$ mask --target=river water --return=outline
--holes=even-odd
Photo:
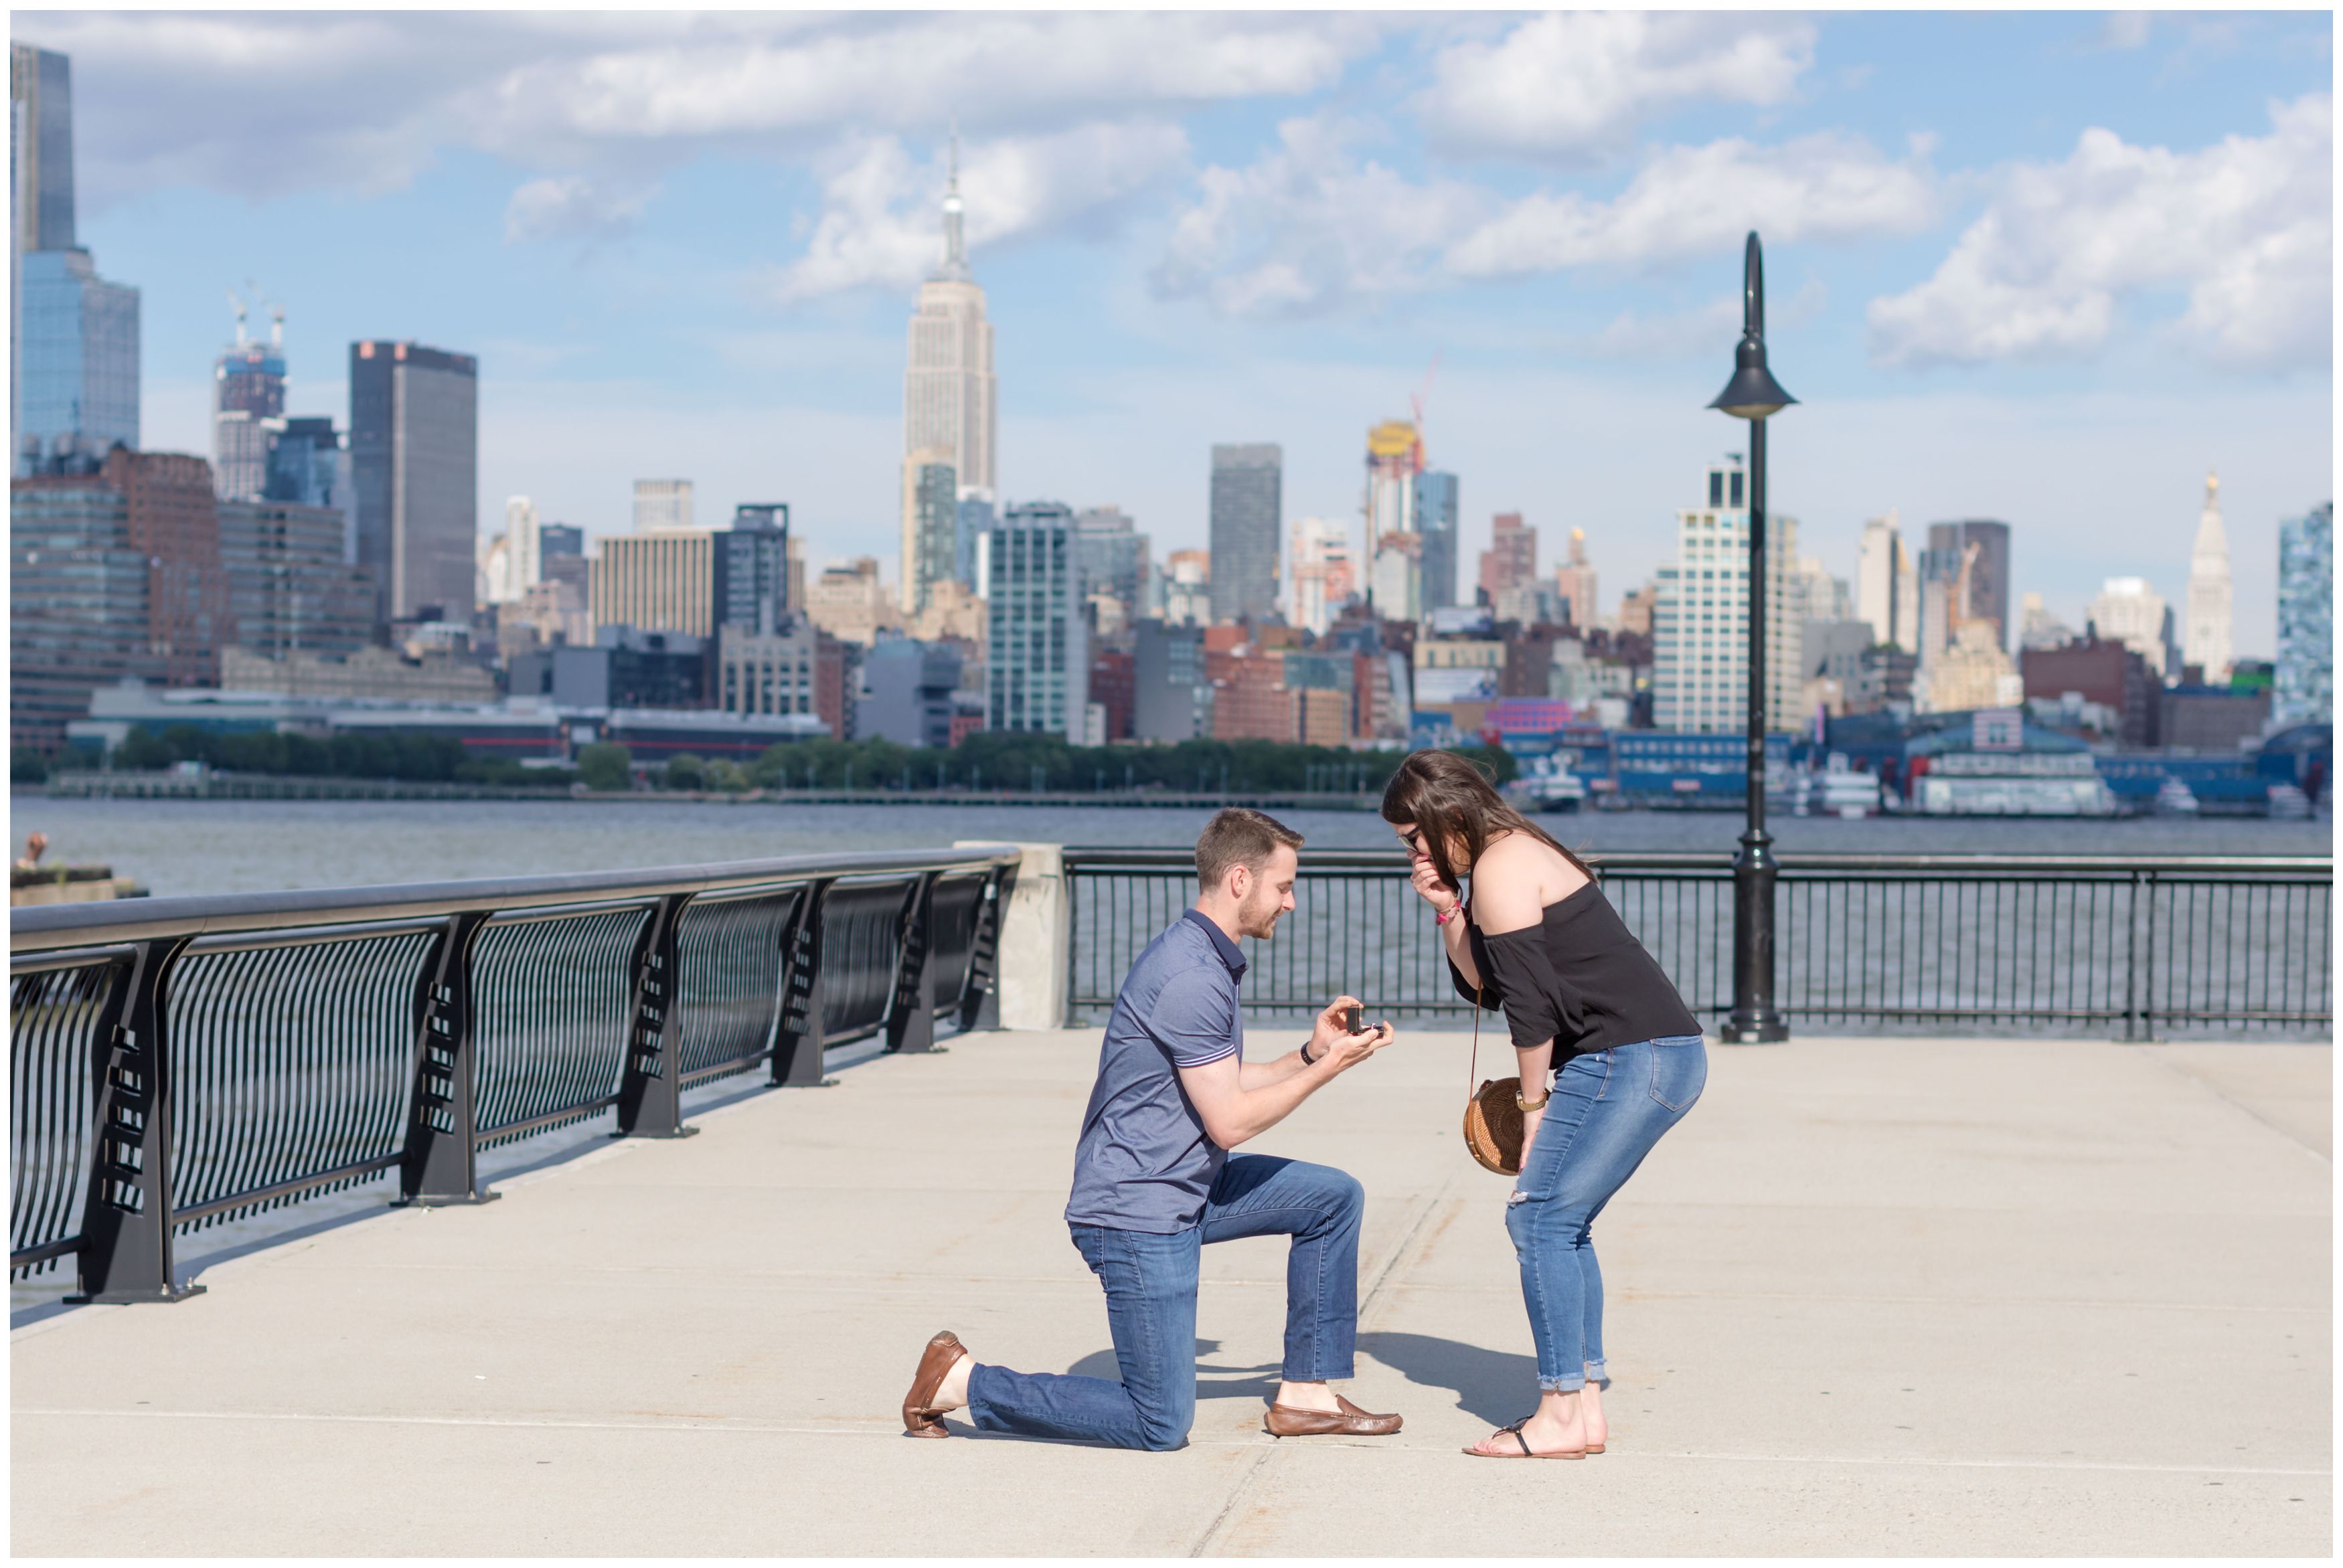
[[[48,860],[107,863],[158,897],[347,886],[685,864],[821,852],[937,846],[974,839],[1124,846],[1189,845],[1209,814],[1203,810],[1155,809],[823,805],[756,801],[289,801],[50,799],[32,791],[12,797],[12,842],[36,828],[49,836]],[[2332,822],[2228,819],[2029,819],[1782,817],[1769,823],[1781,849],[1901,853],[2327,855],[2333,851]],[[1594,852],[1731,848],[1741,829],[1737,813],[1630,811],[1541,819],[1564,843]],[[1282,815],[1314,846],[1379,849],[1393,844],[1388,829],[1372,811],[1300,810]]]

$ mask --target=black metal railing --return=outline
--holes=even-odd
[[[967,1029],[990,1021],[1001,893],[1021,856],[1013,846],[981,845],[944,851],[827,856],[619,872],[232,897],[133,900],[12,911],[11,1272],[23,1279],[74,1257],[80,1300],[156,1301],[187,1293],[173,1271],[174,1236],[397,1172],[400,1202],[484,1202],[478,1151],[614,1110],[620,1135],[681,1136],[683,1089],[765,1066],[776,1086],[820,1082],[823,1050],[884,1032],[889,1050],[930,1050],[940,1020]]]
[[[1782,1011],[1805,1030],[2096,1034],[2141,1040],[2191,1032],[2323,1039],[2331,1031],[2331,859],[1785,854],[1777,890],[1777,993]],[[1363,998],[1372,1013],[1461,1020],[1472,1008],[1455,990],[1433,928],[1395,851],[1305,850],[1293,912],[1269,943],[1247,941],[1246,1006],[1266,1011],[1310,1012],[1344,990]],[[1605,894],[1699,1016],[1721,1018],[1731,1010],[1733,883],[1725,854],[1644,853],[1603,857],[1597,865]],[[1063,857],[1072,901],[1068,1010],[1077,1020],[1101,1018],[1131,960],[1194,898],[1193,858],[1185,850],[1070,847]]]

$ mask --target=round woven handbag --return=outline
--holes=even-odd
[[[1524,1134],[1524,1118],[1519,1105],[1521,1084],[1518,1076],[1481,1081],[1477,1089],[1471,1091],[1463,1112],[1463,1135],[1469,1151],[1483,1167],[1500,1175],[1514,1176],[1520,1173]],[[1468,1070],[1468,1084],[1477,1071],[1477,1044],[1482,989],[1476,985],[1473,1055]]]

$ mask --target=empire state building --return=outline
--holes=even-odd
[[[2183,644],[2187,660],[2201,667],[2203,680],[2219,686],[2227,682],[2232,664],[2232,578],[2217,475],[2207,474],[2205,503],[2194,544],[2187,589]]]
[[[943,258],[922,285],[910,327],[905,396],[901,605],[908,614],[925,607],[931,584],[955,576],[957,507],[943,505],[944,497],[992,498],[995,492],[996,388],[991,327],[986,318],[984,291],[973,279],[966,257],[955,136],[943,211]],[[952,471],[949,493],[941,482],[943,467]]]

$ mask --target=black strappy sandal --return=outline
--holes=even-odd
[[[1476,1445],[1464,1447],[1462,1452],[1469,1456],[1496,1459],[1576,1460],[1584,1458],[1587,1451],[1584,1448],[1542,1452],[1532,1450],[1521,1431],[1530,1418],[1524,1418],[1497,1430],[1501,1432],[1512,1435],[1521,1450],[1520,1455],[1487,1452]]]

